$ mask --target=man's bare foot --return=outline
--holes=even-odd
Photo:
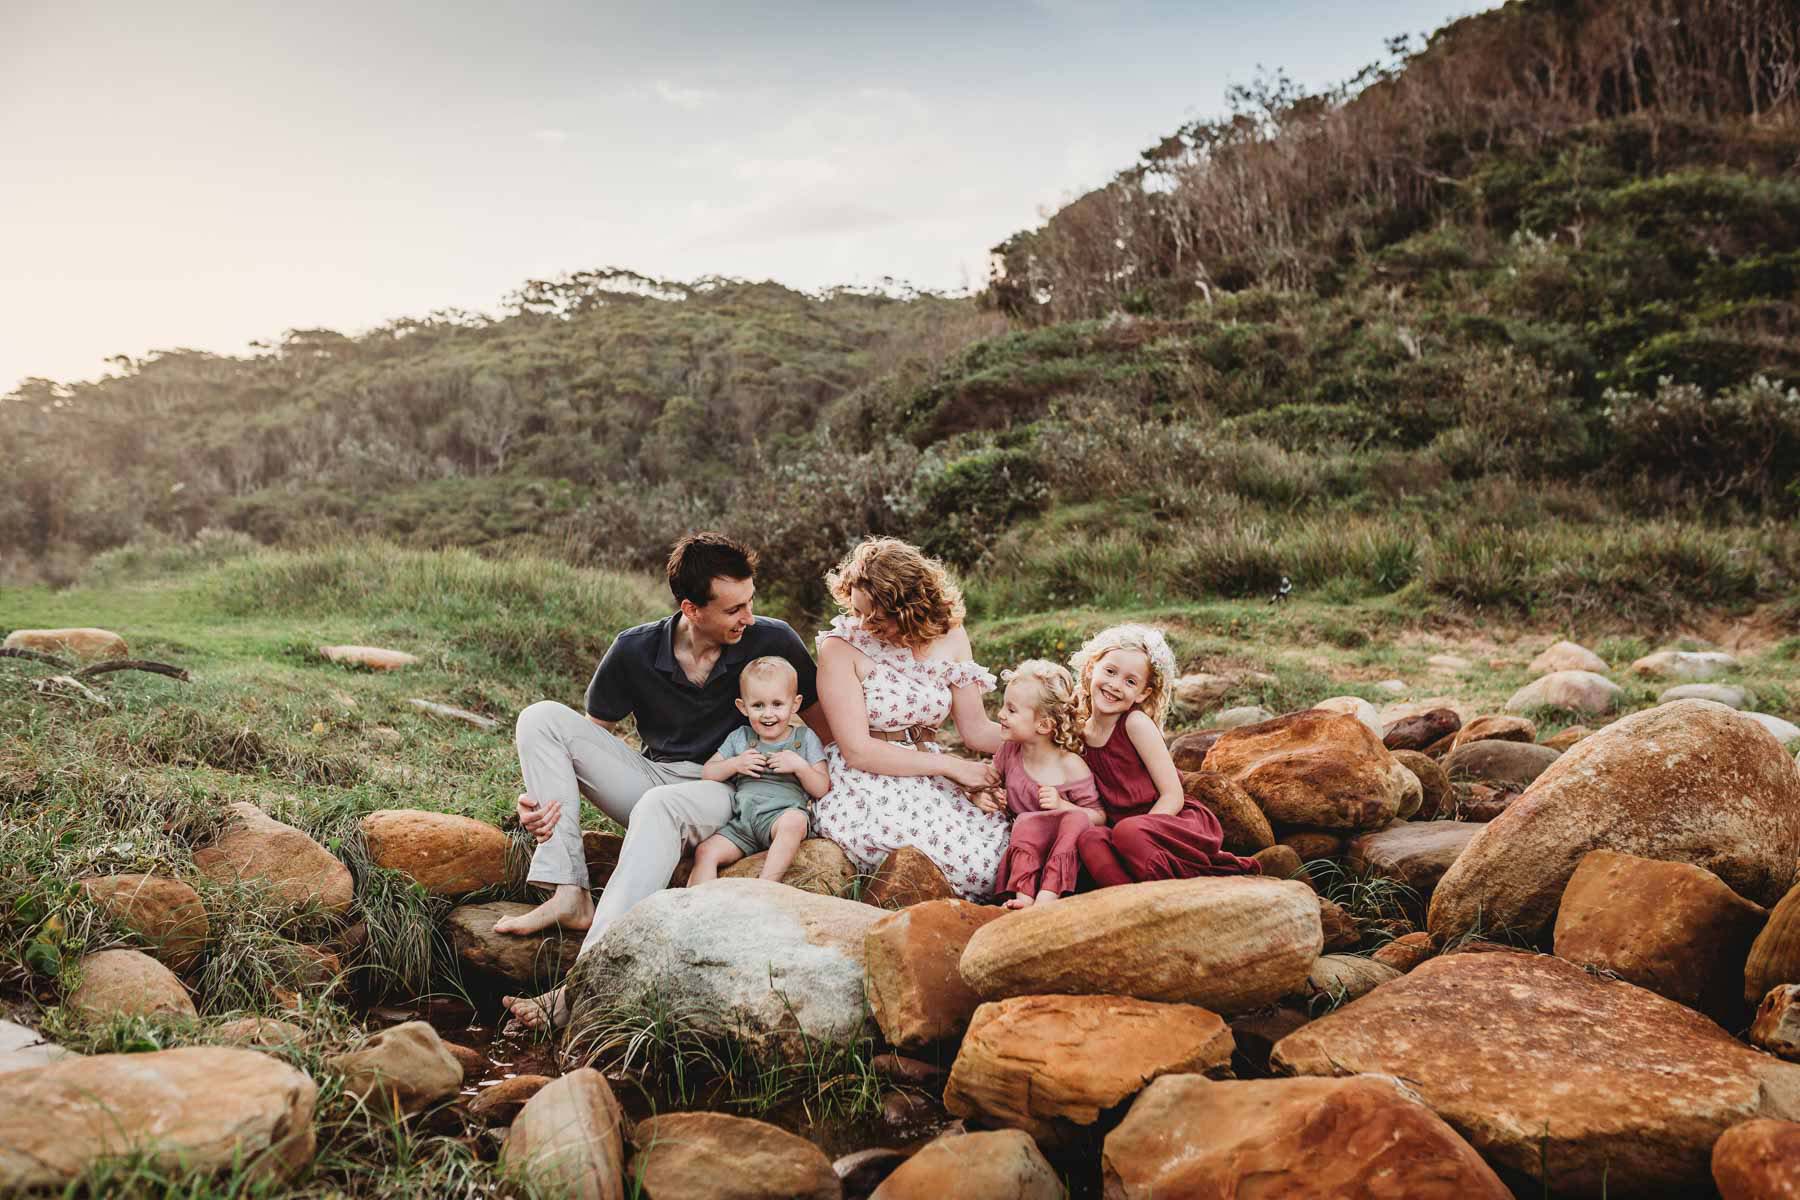
[[[1035,900],[1035,905],[1038,907],[1049,905],[1059,901],[1063,898],[1056,892],[1047,890],[1039,892]]]
[[[502,1002],[512,1016],[504,1031],[508,1033],[545,1031],[550,1032],[558,1031],[568,1024],[569,1010],[565,987],[559,987],[536,997],[503,996]]]
[[[1032,896],[1021,893],[1006,901],[1004,907],[1010,910],[1021,910],[1031,907],[1035,902]]]
[[[590,927],[594,913],[592,897],[586,889],[575,885],[559,885],[548,899],[529,912],[497,920],[492,928],[497,933],[523,935],[533,934],[554,926],[573,931],[585,931]]]

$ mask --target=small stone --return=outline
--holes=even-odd
[[[791,864],[780,882],[788,886],[821,896],[838,897],[847,894],[856,878],[856,872],[841,848],[836,843],[820,836],[802,841]],[[744,858],[719,872],[719,879],[758,879],[767,856],[765,851]]]
[[[1396,697],[1405,695],[1409,688],[1408,684],[1404,681],[1399,679],[1387,679],[1375,683],[1371,686],[1387,695]]]
[[[1746,1121],[1731,1127],[1714,1142],[1711,1155],[1711,1174],[1721,1200],[1787,1200],[1800,1195],[1800,1123],[1765,1118]]]
[[[1751,1043],[1788,1061],[1800,1061],[1800,984],[1781,984],[1769,990],[1758,1008],[1749,1033]]]
[[[1063,1184],[1028,1134],[1011,1129],[943,1137],[931,1142],[894,1170],[870,1196],[869,1200],[1062,1200],[1066,1194]]]
[[[81,983],[67,998],[68,1006],[91,1020],[105,1020],[120,1016],[137,1016],[161,1013],[190,1017],[198,1016],[193,1001],[177,976],[166,966],[144,953],[128,949],[112,949],[87,955],[80,962]]]
[[[83,892],[106,914],[144,939],[151,954],[177,972],[186,970],[196,962],[207,946],[209,927],[205,908],[194,888],[182,882],[153,875],[125,874],[105,876],[90,876],[79,881]]]
[[[1417,791],[1418,781],[1396,761],[1377,735],[1356,717],[1312,709],[1227,732],[1206,756],[1205,769],[1220,772],[1241,786],[1275,825],[1351,831],[1381,827],[1393,819],[1408,791]]]
[[[1224,837],[1223,848],[1233,853],[1247,856],[1275,844],[1274,832],[1267,817],[1245,790],[1221,773],[1209,771],[1188,771],[1180,775],[1184,795],[1204,806],[1219,819]]]
[[[1360,836],[1351,843],[1346,856],[1346,864],[1352,872],[1383,877],[1403,884],[1414,892],[1421,901],[1427,900],[1443,875],[1481,829],[1480,824],[1445,820],[1399,822],[1382,830]]]
[[[1424,932],[1413,932],[1398,937],[1379,948],[1371,956],[1372,960],[1402,973],[1408,972],[1433,956],[1435,952],[1430,935]]]
[[[15,630],[8,634],[1,645],[8,649],[23,649],[51,655],[69,654],[82,661],[110,660],[129,657],[129,649],[125,639],[118,634],[104,629],[88,627],[37,630],[29,629]]]
[[[1355,949],[1361,942],[1361,933],[1357,923],[1342,907],[1321,895],[1319,900],[1324,941],[1323,949],[1328,953]]]
[[[1241,706],[1224,710],[1216,715],[1213,722],[1215,729],[1228,730],[1262,723],[1274,718],[1274,714],[1259,706]]]
[[[638,1148],[629,1172],[650,1198],[670,1197],[679,1200],[839,1200],[842,1186],[830,1160],[810,1141],[766,1122],[713,1112],[674,1112],[651,1117],[637,1124],[633,1139]]]
[[[1452,746],[1452,750],[1471,742],[1490,740],[1535,743],[1536,735],[1536,725],[1528,719],[1516,716],[1484,715],[1466,723],[1456,734]]]
[[[1234,676],[1202,673],[1192,673],[1176,678],[1170,690],[1175,701],[1190,708],[1204,710],[1214,706],[1238,684]]]
[[[413,707],[430,715],[446,719],[460,721],[486,733],[500,728],[501,721],[464,709],[420,698],[411,698],[406,702]]]
[[[836,1160],[831,1167],[840,1180],[845,1196],[850,1197],[866,1196],[910,1157],[905,1151],[884,1147],[873,1147],[848,1154]]]
[[[1756,712],[1744,712],[1744,716],[1755,722],[1771,734],[1777,742],[1788,748],[1800,739],[1800,727],[1789,721],[1767,714]]]
[[[356,645],[320,646],[319,653],[330,661],[343,665],[364,667],[372,670],[389,671],[399,669],[416,664],[419,660],[412,654],[396,650]]]
[[[1427,658],[1427,666],[1436,672],[1445,673],[1459,673],[1471,669],[1473,664],[1470,660],[1458,655],[1445,653],[1433,655]]]
[[[41,1067],[65,1058],[76,1057],[73,1052],[46,1039],[37,1031],[9,1020],[0,1019],[0,1075],[10,1071]]]
[[[506,881],[511,842],[507,835],[491,824],[455,814],[415,809],[389,809],[370,812],[362,818],[361,827],[373,863],[400,872],[436,896],[457,897]]]
[[[270,817],[248,801],[230,804],[228,819],[214,843],[193,853],[194,864],[203,875],[219,884],[249,883],[266,885],[274,899],[295,909],[315,905],[331,914],[347,913],[354,899],[354,881],[347,867],[305,832]]]
[[[1619,703],[1624,690],[1603,675],[1586,670],[1565,670],[1546,675],[1517,690],[1504,706],[1509,712],[1520,713],[1547,707],[1591,714],[1611,712]]]
[[[249,1016],[222,1023],[211,1031],[217,1043],[265,1049],[277,1049],[301,1046],[306,1040],[305,1031],[295,1024],[270,1017]]]
[[[483,1090],[469,1101],[467,1111],[471,1118],[483,1124],[496,1125],[510,1125],[529,1100],[552,1081],[550,1077],[532,1074],[514,1076]]]
[[[1665,649],[1632,662],[1630,669],[1636,674],[1694,682],[1705,682],[1738,668],[1737,660],[1727,653],[1712,651],[1684,651]]]
[[[458,1092],[463,1080],[463,1067],[442,1043],[435,1030],[426,1022],[416,1021],[389,1028],[371,1036],[359,1050],[326,1058],[325,1067],[344,1076],[344,1092],[381,1108],[414,1113]]]
[[[1361,697],[1351,696],[1338,696],[1317,702],[1312,707],[1317,710],[1332,712],[1355,717],[1365,725],[1377,739],[1383,738],[1384,732],[1374,705]]]
[[[453,1041],[443,1041],[442,1045],[457,1061],[463,1071],[463,1078],[465,1083],[484,1076],[492,1064],[486,1055],[471,1047]]]
[[[1682,699],[1700,699],[1712,701],[1740,711],[1755,707],[1755,696],[1743,687],[1734,685],[1701,683],[1690,683],[1669,687],[1658,695],[1658,704],[1667,703]]]
[[[1405,812],[1404,806],[1396,812],[1396,819],[1428,821],[1437,819],[1442,813],[1446,799],[1450,794],[1450,781],[1441,764],[1422,752],[1409,750],[1393,750],[1393,754],[1397,761],[1414,775],[1420,785],[1420,804],[1411,814]]]
[[[622,1200],[625,1176],[621,1109],[603,1075],[591,1068],[579,1068],[545,1085],[530,1098],[514,1120],[500,1152],[501,1168],[567,1200]]]
[[[1327,998],[1335,1004],[1343,1004],[1360,998],[1383,984],[1401,976],[1403,972],[1369,958],[1346,954],[1323,954],[1315,961],[1306,979],[1306,995],[1310,998]]]
[[[602,889],[609,880],[618,863],[623,844],[623,835],[587,830],[582,833],[583,851],[589,874],[589,889],[596,891]]]
[[[1305,878],[1303,862],[1292,847],[1280,843],[1252,854],[1260,865],[1262,877],[1280,880]]]
[[[1527,669],[1534,674],[1543,675],[1565,671],[1580,671],[1604,675],[1609,669],[1608,664],[1598,655],[1575,642],[1565,640],[1555,643],[1532,660]]]
[[[945,1068],[919,1059],[891,1053],[876,1055],[869,1063],[873,1073],[883,1078],[915,1086],[926,1087],[934,1085],[943,1079],[948,1072]]]
[[[899,909],[928,901],[952,899],[957,895],[934,862],[922,852],[911,846],[902,846],[885,856],[863,888],[861,897],[864,902],[883,909]]]
[[[1183,772],[1200,770],[1210,749],[1227,730],[1220,728],[1183,733],[1171,740],[1169,744],[1171,755],[1178,769]]]
[[[1339,858],[1350,843],[1350,839],[1341,833],[1318,830],[1292,830],[1283,834],[1281,843],[1290,847],[1303,862],[1309,862]]]
[[[1585,726],[1574,724],[1545,739],[1542,744],[1550,748],[1565,752],[1593,732]]]
[[[886,1095],[882,1103],[882,1120],[886,1125],[898,1129],[905,1129],[926,1124],[941,1112],[931,1100],[915,1093],[895,1091]]]
[[[1522,791],[1558,759],[1560,752],[1546,746],[1516,741],[1490,739],[1460,744],[1444,761],[1443,768],[1451,782],[1478,781],[1509,791]]]

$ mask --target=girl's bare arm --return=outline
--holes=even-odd
[[[1148,815],[1172,815],[1181,811],[1186,804],[1179,773],[1160,731],[1153,720],[1140,710],[1134,709],[1125,716],[1126,732],[1134,748],[1144,763],[1159,795]]]

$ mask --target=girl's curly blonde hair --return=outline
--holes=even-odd
[[[1176,670],[1175,657],[1160,629],[1139,624],[1125,624],[1103,630],[1086,641],[1070,658],[1070,666],[1079,680],[1078,701],[1083,722],[1090,715],[1093,666],[1109,651],[1122,649],[1144,653],[1149,663],[1148,693],[1139,706],[1161,729],[1172,699],[1171,689]]]
[[[1040,659],[1029,659],[1002,673],[1002,681],[1009,683],[1016,679],[1028,680],[1036,685],[1038,698],[1033,707],[1037,715],[1051,721],[1051,740],[1059,748],[1079,755],[1085,746],[1082,728],[1082,718],[1075,680],[1069,670],[1058,664]]]
[[[900,644],[912,649],[928,645],[962,623],[966,611],[961,593],[942,564],[908,543],[892,537],[869,538],[855,547],[826,577],[827,587],[842,611],[851,612],[851,589],[864,588],[873,606],[892,618]]]

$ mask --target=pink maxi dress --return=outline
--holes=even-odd
[[[973,900],[991,897],[1010,831],[1005,814],[982,812],[948,779],[932,776],[885,776],[850,768],[836,742],[826,748],[831,790],[813,804],[816,832],[836,842],[860,871],[870,872],[893,850],[909,845],[930,857],[959,895]],[[863,685],[869,729],[889,733],[919,726],[938,727],[949,716],[952,688],[972,684],[985,693],[996,686],[992,673],[972,662],[941,659],[917,660],[909,649],[880,641],[862,629],[859,618],[839,615],[818,639],[842,638],[872,661]],[[910,748],[941,754],[938,743],[928,741]]]

